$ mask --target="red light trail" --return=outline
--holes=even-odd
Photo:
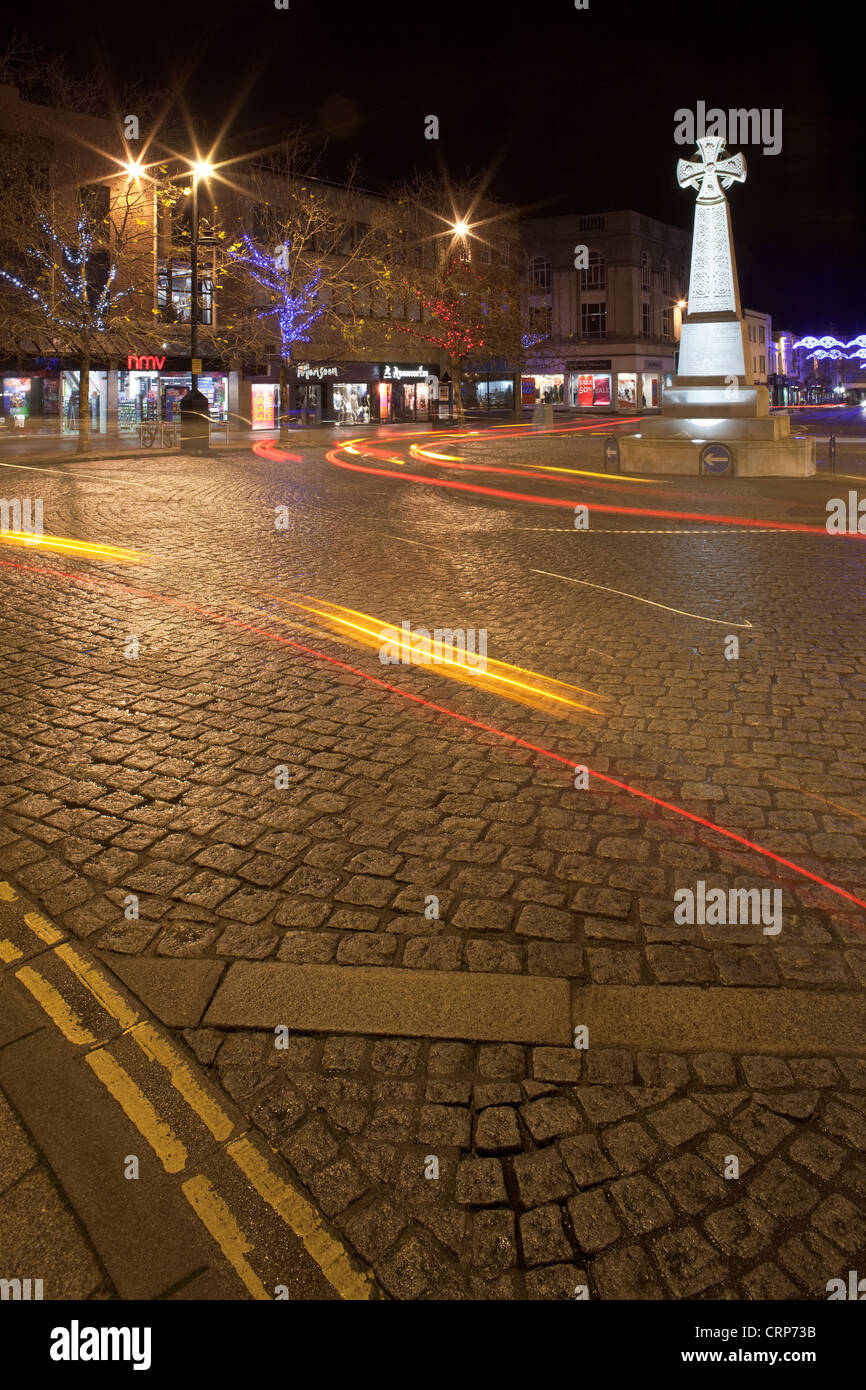
[[[575,770],[585,765],[499,728],[453,710],[387,682],[331,655],[257,625],[251,624],[193,603],[114,581],[96,579],[43,566],[0,560],[0,566],[71,582],[102,591],[129,594],[197,614],[212,621],[236,628],[278,643],[325,662],[412,702],[506,741]],[[866,901],[806,868],[712,821],[610,776],[587,768],[591,778],[673,813],[728,839],[795,873],[861,908],[866,909]]]

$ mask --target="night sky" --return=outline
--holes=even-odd
[[[83,10],[48,0],[28,37],[81,71],[100,60],[119,88],[131,80],[158,87],[182,85],[188,107],[217,131],[236,98],[240,101],[229,135],[239,148],[273,143],[285,127],[299,124],[329,138],[322,172],[339,179],[353,156],[360,156],[361,182],[377,189],[412,172],[444,166],[453,178],[491,168],[491,193],[537,213],[594,212],[629,207],[690,229],[695,195],[675,185],[675,160],[692,152],[674,143],[674,110],[683,106],[783,108],[782,153],[765,157],[757,146],[741,146],[750,166],[747,181],[729,191],[744,305],[772,313],[776,327],[849,336],[866,330],[863,160],[855,153],[862,139],[864,24],[861,10],[798,4],[765,7],[729,0],[702,7],[694,0],[591,0],[588,11],[575,11],[573,0],[539,0],[521,7],[482,0],[455,0],[442,4],[395,0],[350,4],[342,0],[290,0],[289,11],[276,11],[272,0],[212,0],[193,4],[148,0],[134,6],[91,0]],[[440,117],[440,141],[423,139],[424,116]]]

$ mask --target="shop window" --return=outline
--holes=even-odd
[[[191,312],[191,270],[188,263],[162,261],[158,267],[157,282],[157,305],[162,319],[166,322],[189,323]],[[212,325],[214,316],[214,281],[206,266],[200,266],[199,271],[199,323],[206,326]]]
[[[606,337],[606,303],[582,303],[581,308],[581,320],[582,336],[586,339],[598,339]]]
[[[581,289],[586,290],[605,289],[605,260],[601,253],[594,251],[590,251],[588,257],[588,267],[580,271],[581,281]]]
[[[641,333],[643,337],[651,337],[651,313],[649,300],[643,300],[641,306]]]
[[[551,268],[549,260],[542,256],[534,256],[530,263],[530,273],[532,282],[535,288],[544,291],[549,291],[551,284]]]

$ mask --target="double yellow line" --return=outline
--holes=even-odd
[[[298,1238],[340,1296],[347,1300],[368,1300],[379,1296],[371,1277],[356,1272],[343,1246],[326,1230],[313,1204],[282,1176],[245,1133],[228,1142],[235,1128],[234,1121],[199,1081],[191,1065],[157,1027],[137,1013],[100,968],[63,940],[63,934],[37,913],[27,913],[24,920],[37,939],[53,951],[94,1000],[138,1047],[148,1062],[165,1068],[172,1086],[217,1141],[264,1202]],[[14,974],[69,1043],[86,1048],[85,1062],[155,1154],[168,1174],[177,1175],[186,1169],[189,1154],[183,1140],[160,1115],[152,1100],[98,1038],[56,986],[30,963],[17,968]],[[269,1300],[272,1296],[247,1258],[255,1249],[228,1204],[206,1176],[197,1173],[182,1182],[181,1188],[189,1204],[254,1299]],[[11,963],[25,955],[13,942],[0,937],[0,961]],[[0,883],[0,901],[14,901],[16,896],[9,884]]]

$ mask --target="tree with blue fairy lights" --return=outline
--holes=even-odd
[[[28,190],[30,206],[23,210],[14,240],[6,236],[6,265],[0,265],[0,277],[12,288],[15,301],[12,314],[20,350],[71,358],[77,365],[78,416],[78,452],[88,451],[91,437],[90,382],[92,360],[121,354],[135,347],[138,293],[135,287],[137,258],[147,254],[147,237],[134,215],[139,194],[134,188],[115,189],[103,184],[50,191],[33,187]]]

